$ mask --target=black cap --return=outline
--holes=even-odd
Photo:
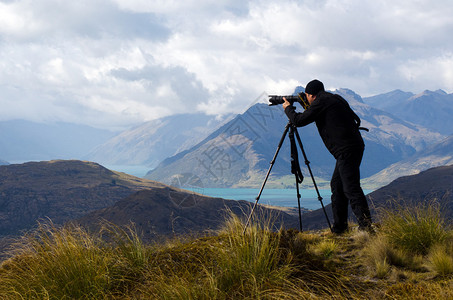
[[[313,95],[317,95],[319,92],[324,91],[324,86],[322,82],[316,79],[311,81],[306,85],[305,92],[308,94]]]

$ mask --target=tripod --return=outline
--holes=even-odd
[[[296,137],[300,148],[305,160],[305,163],[308,169],[319,200],[320,202],[325,216],[330,230],[332,230],[330,221],[328,217],[320,194],[311,169],[310,164],[307,157],[305,152],[298,132],[296,127],[289,121],[285,128],[275,153],[260,190],[256,198],[256,200],[248,218],[244,228],[243,233],[245,233],[252,216],[257,205],[269,176],[279,152],[286,136],[289,131],[289,136],[291,148],[291,173],[295,175],[297,197],[298,203],[299,223],[300,231],[302,231],[302,226],[301,205],[300,200],[301,196],[299,190],[299,185],[303,180],[303,176],[299,164],[297,147],[294,136]]]

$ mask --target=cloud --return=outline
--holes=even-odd
[[[4,108],[0,113],[0,119],[23,118],[36,121],[63,121],[78,122],[100,127],[120,127],[181,112],[204,111],[215,114],[241,112],[263,92],[283,94],[292,93],[296,85],[304,85],[313,78],[321,79],[328,88],[349,88],[364,96],[400,89],[417,92],[427,89],[442,89],[452,93],[453,29],[453,8],[448,1],[427,1],[316,0],[296,1],[290,0],[230,1],[190,0],[186,1],[104,0],[59,1],[55,0],[0,1],[0,103]]]

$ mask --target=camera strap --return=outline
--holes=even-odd
[[[298,94],[299,100],[299,102],[305,111],[306,110],[310,107],[310,105],[304,93],[302,92]]]
[[[292,126],[290,128],[289,135],[291,150],[291,173],[295,175],[297,183],[302,183],[304,178],[304,177],[301,171],[298,156],[298,152],[294,136],[294,130]]]

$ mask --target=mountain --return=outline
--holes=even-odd
[[[225,223],[230,211],[243,218],[248,217],[252,203],[245,201],[239,201],[208,197],[198,194],[171,188],[166,187],[140,191],[135,193],[107,208],[95,211],[86,215],[75,222],[91,229],[101,226],[100,220],[104,220],[120,226],[134,225],[146,241],[155,241],[162,238],[166,239],[173,235],[197,235],[218,229]],[[288,226],[296,227],[298,218],[279,210],[258,206],[254,213],[254,217],[273,216],[275,221],[274,225],[278,228],[282,222]]]
[[[203,141],[191,148],[165,160],[144,177],[170,184],[177,178],[186,177],[198,178],[204,187],[259,186],[269,166],[285,127],[287,120],[282,108],[259,103],[249,108],[244,114],[240,114],[214,132]],[[413,154],[429,145],[442,139],[443,135],[426,129],[421,126],[406,122],[388,113],[365,104],[359,95],[347,89],[334,91],[346,98],[357,113],[362,119],[362,126],[368,127],[370,132],[362,132],[366,145],[366,149],[362,166],[362,177],[370,176],[390,165]],[[334,160],[325,148],[313,123],[308,126],[298,129],[307,155],[315,175],[329,180],[334,166]],[[289,143],[287,138],[274,165],[272,172],[274,178],[290,175],[290,166]],[[304,167],[304,160],[300,154],[300,164]]]
[[[96,146],[106,141],[114,135],[112,131],[94,128],[89,126],[67,123],[52,123],[46,124],[33,122],[22,120],[13,120],[0,122],[0,158],[7,161],[14,162],[19,162],[35,160],[70,159],[80,159]]]
[[[451,117],[453,114],[453,94],[448,94],[445,91],[439,90],[435,91],[425,91],[419,94],[408,97],[410,93],[395,91],[390,94],[380,95],[364,99],[371,104],[390,112],[396,116],[407,121],[417,124],[446,135],[453,134],[453,120]]]
[[[380,171],[379,167],[384,165],[388,166],[399,161],[409,157],[431,145],[441,141],[445,136],[435,131],[430,130],[420,125],[408,122],[387,112],[371,107],[363,102],[360,96],[349,90],[341,89],[336,92],[347,99],[357,114],[361,117],[363,126],[369,128],[371,132],[366,132],[362,133],[366,146],[362,166],[362,178],[368,177]],[[377,172],[366,172],[370,165],[375,167],[371,169]]]
[[[158,178],[164,182],[171,183],[175,179],[174,174],[178,177],[193,174],[195,178],[200,178],[203,186],[231,186],[246,180],[254,180],[262,177],[262,170],[269,168],[269,163],[277,147],[278,142],[283,134],[286,123],[281,107],[270,107],[264,104],[257,104],[248,109],[244,114],[238,115],[232,120],[215,131],[202,142],[191,148],[165,160],[154,170],[149,173],[145,178]],[[285,144],[273,169],[275,174],[287,175],[289,170],[289,147]],[[320,146],[322,142],[319,138],[312,143],[305,143],[307,152],[311,153],[312,148],[317,142]],[[314,136],[313,127],[309,135]]]
[[[435,167],[453,164],[453,134],[439,143],[432,145],[421,151],[416,153],[408,158],[391,165],[383,170],[365,180],[364,183],[371,186],[382,186],[387,184],[398,177],[417,174],[422,171]]]
[[[85,157],[89,160],[110,165],[146,165],[153,169],[162,160],[179,152],[188,149],[202,140],[210,133],[220,126],[224,119],[199,113],[185,114],[175,115],[144,123],[138,126],[120,133],[104,143],[99,145]]]
[[[364,97],[363,100],[366,103],[376,108],[390,112],[396,107],[397,107],[406,101],[414,95],[413,93],[409,92],[405,92],[398,89],[393,91],[386,93],[373,96],[369,97]]]
[[[50,218],[55,224],[61,224],[67,221],[84,215],[94,210],[107,207],[139,190],[163,187],[162,184],[138,178],[122,173],[111,171],[98,164],[90,162],[57,160],[57,161],[33,162],[0,166],[0,236],[4,235],[17,234],[21,231],[29,229],[36,225],[36,220]]]

